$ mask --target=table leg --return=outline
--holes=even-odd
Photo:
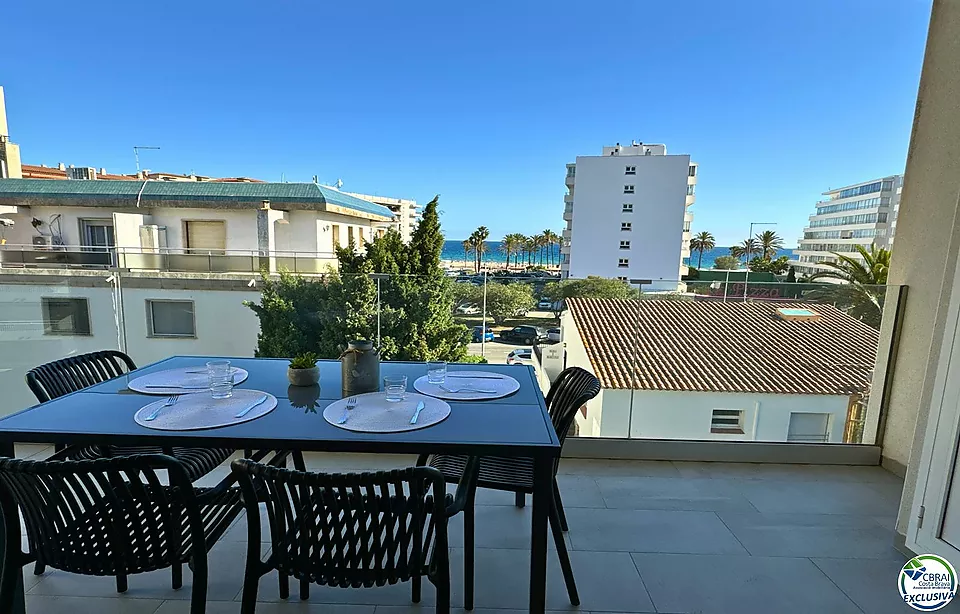
[[[15,570],[17,579],[14,593],[12,614],[25,614],[25,604],[22,568]],[[14,457],[15,453],[13,444],[0,443],[0,456],[5,457]],[[5,552],[4,533],[0,530],[0,553]],[[8,561],[0,561],[0,565],[7,565]],[[4,520],[0,518],[0,524]]]
[[[552,459],[539,457],[534,461],[534,482],[532,514],[531,567],[530,571],[529,604],[529,612],[534,613],[541,613],[545,612],[546,588],[547,541],[547,529],[549,505],[552,494]]]

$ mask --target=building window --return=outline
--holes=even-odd
[[[188,251],[196,253],[223,253],[226,248],[226,235],[225,222],[221,220],[208,221],[200,220],[188,220],[183,222],[184,234],[184,246]]]
[[[624,185],[624,193],[627,194],[633,194],[634,192],[634,185]]]
[[[352,246],[354,243],[354,230],[352,226],[348,226],[347,231],[348,245]]]
[[[358,228],[358,232],[359,242],[361,246],[365,243],[364,236],[364,230],[362,227]]]
[[[635,175],[636,173],[636,166],[626,166],[625,169],[625,175]]]
[[[332,224],[332,242],[334,249],[341,247],[340,238],[340,226],[337,224]]]
[[[695,195],[695,185],[688,185],[687,188],[687,195],[690,196]]]
[[[697,172],[697,166],[693,165],[690,165],[688,169],[688,176],[691,177],[695,177]]]
[[[744,411],[732,409],[713,409],[712,412],[710,433],[718,434],[743,434]]]
[[[630,222],[621,222],[621,231],[631,231],[632,229],[632,223]]]
[[[621,240],[619,245],[620,249],[625,249],[629,250],[630,248],[630,241],[628,240]]]
[[[617,280],[622,282],[626,282],[628,281],[628,277],[626,276],[617,276]]]
[[[147,299],[146,304],[148,337],[196,338],[196,333],[194,307],[194,302],[187,300],[173,300]]]
[[[81,244],[85,248],[94,248],[83,251],[106,251],[106,249],[115,246],[115,241],[114,228],[112,219],[79,219],[80,226]]]
[[[691,223],[690,221],[686,221],[684,222],[683,231],[686,232],[690,232],[691,227]]]
[[[625,258],[622,258],[618,259],[618,267],[622,268],[626,268],[629,267],[629,259]]]
[[[632,213],[633,211],[633,203],[623,203],[622,208],[622,212],[625,213]]]
[[[88,300],[84,298],[41,298],[41,304],[45,335],[62,336],[80,336],[91,335]]]

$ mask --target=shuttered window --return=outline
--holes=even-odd
[[[224,221],[184,221],[185,247],[191,251],[206,252],[211,252],[215,251],[222,252],[226,249],[226,230]]]

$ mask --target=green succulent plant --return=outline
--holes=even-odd
[[[318,358],[316,354],[312,353],[303,353],[290,360],[290,368],[295,369],[310,369],[316,366]]]

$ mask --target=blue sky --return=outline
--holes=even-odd
[[[793,246],[820,193],[829,188],[903,171],[930,11],[930,0],[684,1],[552,2],[279,2],[221,1],[138,3],[102,0],[88,10],[66,2],[14,3],[4,8],[5,56],[0,68],[12,138],[21,145],[24,162],[104,167],[110,172],[134,172],[133,145],[157,145],[163,149],[141,154],[142,167],[174,172],[253,177],[274,181],[342,180],[348,190],[427,200],[439,192],[447,238],[460,239],[480,224],[490,227],[492,236],[563,228],[564,163],[618,141],[664,142],[670,153],[689,153],[701,165],[693,231],[711,230],[724,245],[744,239],[750,221],[777,221],[788,246]]]

